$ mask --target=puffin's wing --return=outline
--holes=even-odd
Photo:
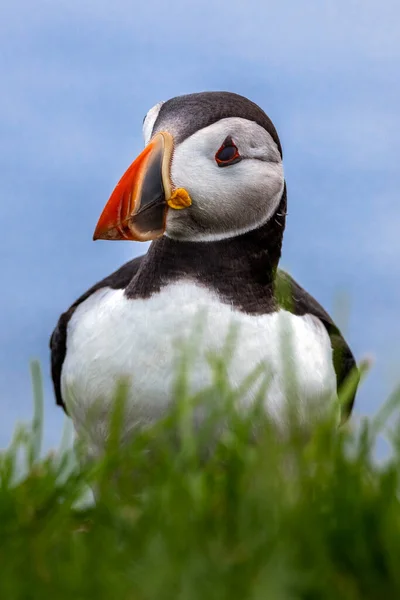
[[[138,270],[142,260],[143,256],[140,256],[126,263],[117,270],[93,286],[75,301],[69,309],[61,315],[50,339],[51,361],[51,371],[55,395],[57,405],[61,405],[66,412],[66,408],[61,393],[61,372],[66,353],[67,335],[67,329],[68,323],[77,307],[91,295],[98,290],[105,287],[109,287],[113,289],[120,289],[125,288]]]
[[[281,307],[297,315],[311,314],[319,319],[325,327],[329,335],[333,352],[333,361],[337,379],[337,388],[339,392],[346,379],[353,373],[358,371],[355,359],[350,349],[338,328],[330,316],[315,299],[296,282],[289,274],[282,270],[278,270],[276,280],[276,285],[275,292],[278,303]],[[343,407],[342,422],[346,420],[350,416],[354,403],[356,392],[356,388],[348,400],[347,404]]]

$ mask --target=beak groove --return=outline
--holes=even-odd
[[[110,197],[100,217],[92,239],[148,241],[162,236],[165,230],[168,206],[167,201],[171,196],[170,165],[173,149],[173,138],[168,132],[159,132],[126,171],[118,183]]]

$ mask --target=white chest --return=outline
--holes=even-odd
[[[194,349],[189,368],[190,387],[193,392],[200,391],[212,382],[212,372],[208,358],[210,354],[222,352],[233,326],[236,333],[236,340],[228,369],[229,380],[233,386],[239,386],[247,375],[261,363],[266,365],[270,378],[265,405],[271,417],[279,423],[285,400],[287,369],[295,373],[296,394],[300,412],[307,419],[307,409],[314,405],[325,411],[336,392],[336,378],[332,362],[332,352],[329,337],[323,325],[311,315],[300,317],[285,311],[256,316],[241,313],[229,305],[221,303],[215,294],[193,283],[178,282],[163,289],[149,299],[128,300],[122,290],[101,289],[95,293],[79,306],[70,321],[67,334],[67,351],[62,371],[62,394],[77,429],[82,428],[89,409],[96,401],[101,404],[104,421],[97,426],[100,437],[106,435],[105,420],[112,406],[118,381],[123,377],[131,382],[128,400],[129,417],[127,426],[129,430],[139,424],[152,422],[164,414],[171,402],[179,357],[190,348]],[[256,385],[245,397],[244,402],[250,402],[257,392]]]

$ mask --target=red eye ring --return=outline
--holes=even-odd
[[[219,167],[223,167],[235,164],[242,160],[237,147],[233,141],[231,136],[228,136],[223,143],[215,155],[215,159]]]

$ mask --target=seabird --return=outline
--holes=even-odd
[[[77,433],[87,436],[90,456],[99,455],[104,448],[118,380],[130,381],[123,432],[129,435],[135,428],[152,423],[165,415],[173,403],[177,347],[191,338],[199,313],[204,317],[189,375],[192,392],[204,389],[212,381],[208,354],[221,352],[231,328],[235,327],[236,343],[227,368],[230,384],[237,388],[256,366],[265,363],[269,378],[264,400],[265,412],[278,427],[286,426],[286,372],[282,356],[282,333],[290,335],[285,359],[295,376],[296,411],[301,422],[310,429],[316,417],[324,415],[337,403],[337,393],[357,364],[338,327],[320,304],[286,273],[278,268],[286,216],[287,198],[280,141],[274,125],[261,108],[247,98],[228,92],[205,92],[176,97],[151,108],[143,122],[145,149],[125,172],[103,210],[94,233],[94,239],[152,241],[148,253],[130,261],[88,290],[61,317],[50,339],[52,376],[56,400],[72,419]],[[352,409],[355,392],[337,417],[344,422]],[[245,394],[243,404],[251,405],[258,392],[256,385]],[[99,409],[96,420],[88,418],[94,405]]]

